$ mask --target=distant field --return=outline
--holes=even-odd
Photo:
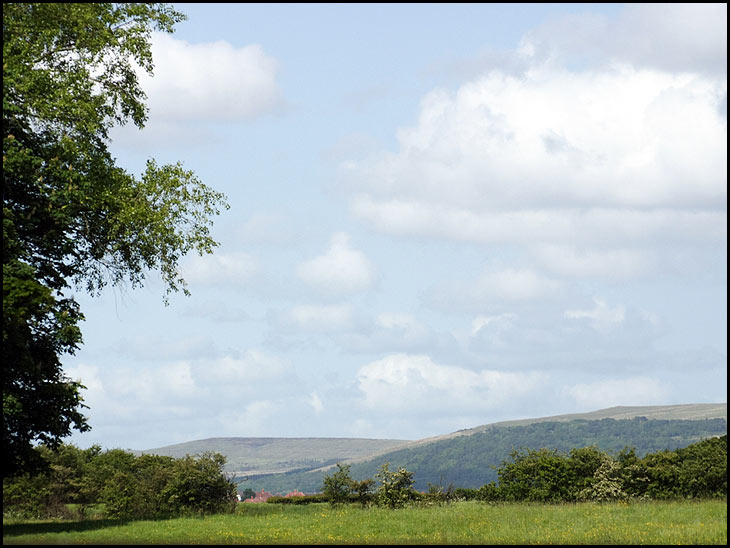
[[[306,506],[288,506],[269,504],[239,504],[237,514],[155,521],[121,522],[109,521],[11,523],[3,520],[3,544],[599,544],[727,544],[727,501],[683,501],[621,504],[598,504],[590,503],[557,505],[511,504],[490,505],[476,502],[464,502],[432,507],[415,507],[393,510],[377,507],[363,509],[356,505],[332,507],[327,504],[313,504]]]

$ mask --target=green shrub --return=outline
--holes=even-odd
[[[512,501],[559,502],[571,500],[571,487],[573,476],[568,457],[556,450],[543,449],[537,450],[528,449],[524,452],[514,451],[511,455],[513,462],[504,464],[498,471],[500,482],[500,491],[506,499]]]
[[[494,502],[498,501],[503,500],[504,497],[501,492],[498,486],[493,482],[484,485],[476,491],[476,499],[480,501],[487,502]]]
[[[192,513],[203,514],[226,512],[231,512],[236,505],[235,486],[225,475],[223,470],[226,460],[224,456],[216,453],[207,452],[197,458],[189,456],[174,460],[171,474],[164,489],[163,493],[174,512],[180,514]]]
[[[309,494],[311,495],[284,497],[286,496],[273,496],[266,500],[266,503],[290,505],[304,505],[312,503],[320,503],[329,502],[330,500],[328,496],[324,494]]]
[[[333,474],[324,476],[323,481],[322,491],[331,504],[339,504],[347,502],[351,493],[353,492],[353,480],[350,475],[350,465],[345,465],[337,463],[337,469]]]
[[[727,497],[727,435],[717,438],[710,438],[676,451],[681,459],[677,476],[682,496],[693,498]]]
[[[389,471],[389,463],[385,462],[382,466],[376,477],[381,483],[376,492],[376,498],[379,504],[392,508],[401,507],[418,499],[419,495],[413,488],[413,474],[402,467],[395,472]]]
[[[623,479],[621,475],[621,465],[610,457],[605,459],[594,475],[594,481],[580,492],[578,496],[579,500],[602,502],[609,502],[625,500],[629,497],[623,488]]]

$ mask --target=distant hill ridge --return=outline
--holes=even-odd
[[[358,463],[367,461],[396,451],[413,448],[465,436],[483,433],[495,428],[521,426],[545,422],[566,422],[578,420],[627,419],[638,417],[661,420],[684,420],[727,419],[727,403],[714,404],[691,404],[656,406],[618,406],[586,413],[568,414],[537,418],[503,421],[418,440],[342,438],[215,437],[135,452],[137,454],[156,454],[177,457],[199,454],[209,451],[221,453],[227,458],[226,470],[239,476],[254,476],[289,473],[296,471],[326,470],[338,462]]]
[[[302,469],[311,469],[353,458],[359,458],[400,447],[408,440],[352,438],[328,438],[218,437],[204,439],[141,451],[135,451],[136,454],[153,454],[171,456],[176,458],[183,457],[187,454],[194,455],[210,451],[222,454],[227,458],[226,470],[240,475],[253,475],[279,473]]]
[[[496,422],[458,431],[451,433],[418,440],[412,443],[417,444],[430,442],[462,435],[469,435],[485,431],[493,427],[519,426],[541,422],[562,422],[576,420],[600,420],[605,418],[616,419],[629,419],[642,416],[648,419],[675,420],[698,420],[720,418],[727,420],[727,403],[702,403],[700,404],[685,404],[654,406],[616,406],[595,411],[583,413],[565,414],[538,418],[520,419]]]
[[[413,474],[414,486],[421,491],[433,485],[476,488],[498,479],[497,468],[510,459],[513,451],[547,449],[567,453],[574,449],[590,446],[614,455],[627,448],[633,449],[637,456],[685,447],[702,440],[727,434],[727,414],[719,410],[706,409],[706,414],[693,414],[691,419],[647,418],[646,408],[628,414],[623,408],[617,420],[609,416],[579,415],[572,417],[547,417],[542,420],[495,423],[484,428],[471,429],[444,436],[417,441],[379,454],[347,461],[354,479],[373,478],[384,463],[389,463],[391,469],[403,467]],[[285,493],[295,488],[310,493],[321,491],[325,475],[332,473],[332,466],[317,469],[242,478],[242,487]],[[683,407],[679,410],[686,414],[689,408]]]

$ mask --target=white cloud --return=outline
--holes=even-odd
[[[277,61],[265,53],[260,45],[253,45],[237,48],[224,41],[195,44],[176,39],[166,34],[154,33],[152,40],[152,54],[155,61],[154,75],[150,78],[143,70],[140,76],[140,84],[147,94],[151,116],[156,120],[178,121],[183,120],[217,120],[248,119],[273,110],[281,101],[281,93],[276,82]]]
[[[462,86],[456,93],[432,92],[423,100],[417,126],[399,130],[400,153],[386,157],[368,173],[366,190],[373,195],[410,199],[419,196],[425,203],[441,203],[469,211],[520,210],[539,207],[603,207],[624,208],[647,207],[717,207],[717,198],[725,196],[723,167],[726,138],[725,124],[717,112],[719,82],[688,75],[674,75],[615,66],[611,71],[575,73],[537,68],[523,78],[509,77],[495,72]],[[693,173],[691,181],[685,178],[686,173]],[[687,151],[677,158],[676,150]]]
[[[726,213],[722,211],[685,211],[665,209],[556,208],[521,209],[479,212],[437,203],[426,203],[416,196],[410,200],[385,198],[379,201],[361,193],[352,199],[352,210],[355,215],[368,221],[379,231],[400,235],[420,235],[488,244],[507,243],[561,246],[565,248],[579,243],[584,250],[588,244],[604,246],[650,245],[661,239],[671,239],[681,244],[699,240],[720,241],[726,237]],[[598,250],[591,253],[602,253]]]
[[[379,161],[352,163],[344,174],[352,194],[351,211],[382,231],[404,235],[423,235],[485,243],[552,244],[551,253],[580,245],[591,257],[581,262],[576,255],[567,270],[594,272],[598,259],[621,258],[616,275],[626,276],[641,272],[648,266],[638,259],[643,247],[675,237],[680,244],[705,240],[720,241],[726,237],[727,123],[718,110],[727,82],[702,76],[636,69],[623,65],[596,71],[570,72],[546,66],[535,67],[520,78],[493,72],[460,87],[456,92],[434,91],[424,98],[416,125],[398,132],[399,151],[381,156]],[[613,251],[601,258],[607,245]]]
[[[410,314],[386,313],[381,313],[376,318],[376,324],[380,327],[387,329],[408,329],[418,325],[418,322],[414,316]]]
[[[723,3],[645,3],[641,4],[628,4],[618,17],[612,18],[581,14],[554,19],[529,33],[522,41],[522,51],[533,56],[539,55],[545,58],[559,58],[563,63],[579,60],[596,63],[617,60],[630,63],[638,67],[649,67],[673,71],[703,72],[713,74],[725,74],[727,63],[727,5]]]
[[[338,295],[362,291],[371,287],[375,279],[374,267],[363,253],[351,247],[348,234],[343,233],[337,233],[332,236],[329,248],[324,254],[302,263],[297,268],[297,275],[304,281],[314,287],[326,293]]]
[[[394,354],[370,363],[360,368],[357,373],[358,387],[364,395],[364,403],[369,409],[384,413],[393,413],[399,416],[416,414],[455,415],[486,413],[510,404],[513,399],[526,396],[538,386],[540,375],[504,372],[489,370],[474,371],[456,366],[440,365],[423,355]]]
[[[122,424],[144,420],[156,420],[190,416],[195,403],[207,394],[196,382],[190,363],[182,361],[164,363],[151,367],[133,369],[128,367],[113,368],[100,368],[96,365],[82,364],[68,368],[68,372],[72,378],[77,378],[88,388],[81,393],[90,410],[90,416],[93,425],[97,417],[103,417],[108,424]]]
[[[258,263],[253,257],[245,253],[226,253],[216,252],[211,255],[192,255],[186,260],[181,269],[183,278],[190,284],[198,284],[234,286],[248,284],[258,271]]]
[[[481,300],[486,299],[516,300],[521,301],[538,299],[552,294],[560,289],[560,284],[553,280],[547,279],[530,270],[522,269],[505,269],[498,271],[485,273],[478,281],[475,288],[475,296]]]
[[[565,285],[561,281],[546,277],[529,268],[502,268],[493,270],[486,270],[476,280],[465,282],[454,282],[444,283],[431,289],[428,295],[430,303],[436,307],[451,310],[459,309],[474,310],[481,310],[495,305],[514,304],[524,303],[531,304],[541,301],[552,300],[559,296]]]
[[[259,350],[247,350],[241,356],[228,355],[216,360],[208,361],[200,365],[200,374],[206,384],[219,383],[223,386],[230,386],[243,387],[242,392],[245,392],[245,387],[254,384],[262,387],[265,383],[280,382],[286,377],[292,377],[291,366],[287,361]]]
[[[301,305],[293,307],[287,312],[283,316],[280,320],[284,327],[294,328],[296,330],[306,332],[336,332],[350,330],[354,324],[354,319],[352,307],[346,304],[335,304],[333,305]]]
[[[595,308],[588,310],[569,310],[564,313],[565,317],[571,319],[588,319],[593,327],[597,330],[604,331],[620,326],[624,321],[626,313],[626,308],[622,305],[618,305],[614,307],[610,307],[602,298],[594,297]]]
[[[544,268],[556,274],[565,276],[582,278],[586,277],[601,278],[628,278],[635,277],[650,271],[654,266],[651,252],[646,250],[619,248],[580,248],[576,246],[561,244],[541,244],[533,247],[531,251],[533,255]]]
[[[307,402],[313,409],[316,415],[321,415],[324,410],[324,406],[322,401],[316,392],[312,392],[307,400]]]
[[[470,334],[473,337],[484,330],[493,331],[497,333],[507,331],[513,328],[514,321],[517,317],[517,315],[513,313],[506,313],[494,316],[488,316],[480,315],[473,319]]]
[[[272,436],[272,425],[281,409],[280,402],[273,400],[256,400],[241,406],[242,409],[230,409],[217,415],[217,422],[221,424],[225,431],[240,435],[244,432],[246,436]]]

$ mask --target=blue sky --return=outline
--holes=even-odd
[[[612,406],[727,401],[727,222],[726,5],[586,4],[322,4],[179,4],[188,18],[173,35],[153,36],[155,77],[142,79],[151,112],[144,131],[125,126],[113,132],[111,148],[120,165],[138,175],[149,157],[161,163],[181,161],[208,185],[227,194],[231,208],[217,218],[213,233],[221,244],[213,256],[187,258],[181,263],[192,297],[177,295],[164,307],[164,287],[154,272],[143,289],[112,288],[98,297],[76,294],[86,315],[83,349],[64,360],[67,375],[82,381],[92,431],[69,438],[75,444],[142,449],[217,436],[421,438],[502,420],[589,411]]]

